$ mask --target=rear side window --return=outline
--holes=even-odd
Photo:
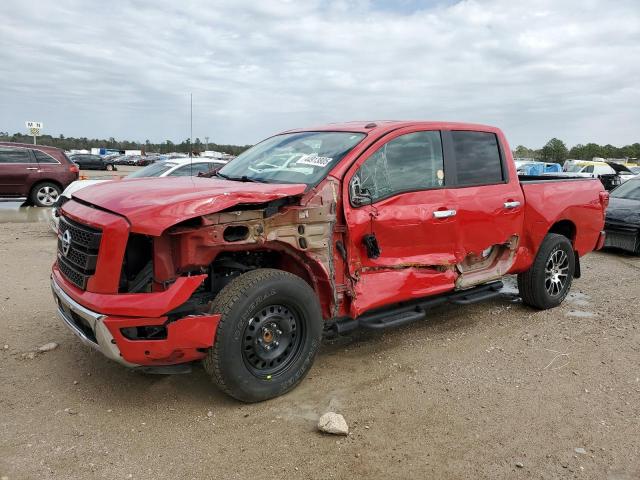
[[[454,149],[457,174],[457,185],[462,186],[480,185],[502,183],[505,179],[503,172],[500,151],[496,135],[492,133],[468,131],[452,131],[451,135]]]
[[[58,161],[49,155],[41,151],[37,150],[33,150],[34,155],[38,163],[46,163],[55,164],[59,163]]]
[[[190,175],[196,176],[200,173],[205,173],[209,171],[209,163],[196,163],[192,165],[186,165],[175,170],[168,175],[171,176],[192,176]]]
[[[0,147],[0,164],[25,163],[31,163],[31,158],[27,150],[22,148]]]
[[[423,131],[400,136],[385,144],[367,159],[354,176],[352,182],[358,184],[361,190],[366,190],[374,202],[381,199],[403,192],[438,188],[444,186],[444,169],[441,138],[439,131]]]

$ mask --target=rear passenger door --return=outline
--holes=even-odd
[[[32,178],[37,176],[38,167],[34,162],[28,149],[16,147],[0,146],[0,195],[9,196],[26,196],[29,192],[29,187],[32,183]]]
[[[453,266],[457,262],[455,205],[446,188],[447,175],[445,171],[440,130],[425,131],[413,127],[398,130],[377,141],[350,169],[345,178],[344,188],[349,194],[344,206],[348,237],[347,254],[351,278],[357,279],[355,284],[356,294],[352,302],[352,315],[356,316],[365,311],[384,305],[453,289],[455,277]],[[379,252],[372,250],[372,242],[377,244]],[[358,195],[359,191],[367,196]]]
[[[509,168],[506,152],[508,146],[503,148],[502,141],[495,132],[463,130],[443,131],[451,194],[457,207],[458,236],[459,248],[465,258],[458,267],[464,273],[457,283],[458,288],[464,288],[499,277],[506,272],[513,262],[515,251],[523,228],[524,210],[524,196],[514,169]]]

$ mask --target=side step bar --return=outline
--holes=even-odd
[[[377,330],[402,326],[416,321],[425,319],[430,308],[447,303],[466,305],[479,302],[499,296],[503,285],[502,281],[496,281],[466,290],[455,292],[407,303],[400,304],[393,308],[367,313],[356,319],[348,318],[337,319],[330,329],[337,334],[342,334],[360,327],[368,329]]]

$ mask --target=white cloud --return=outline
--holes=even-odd
[[[44,120],[46,131],[68,135],[160,140],[188,137],[188,92],[194,93],[194,135],[220,142],[250,143],[279,130],[340,120],[388,118],[442,119],[491,123],[503,128],[513,143],[539,146],[554,135],[571,144],[590,141],[619,144],[639,141],[636,127],[640,119],[640,64],[640,4],[635,0],[613,2],[576,0],[531,2],[500,0],[450,2],[315,1],[191,1],[125,0],[111,2],[70,0],[42,1],[4,0],[5,21],[0,24],[0,130],[20,131],[25,120]]]

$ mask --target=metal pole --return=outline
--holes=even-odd
[[[37,145],[36,135],[33,136],[33,141],[34,145]]]

